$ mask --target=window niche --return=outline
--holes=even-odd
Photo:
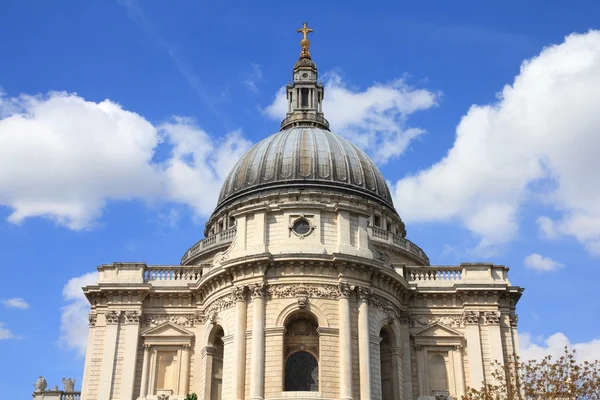
[[[316,319],[313,315],[306,312],[301,312],[291,316],[285,324],[284,353],[285,376],[284,377],[284,391],[319,391],[319,347],[318,324]]]
[[[162,394],[171,395],[186,395],[189,388],[189,366],[190,354],[194,335],[183,328],[169,322],[146,330],[142,335],[144,347],[141,384],[140,389],[140,398]]]
[[[380,332],[380,368],[381,380],[382,400],[394,400],[400,398],[399,373],[401,362],[400,350],[397,346],[397,340],[392,328],[390,325],[385,325]]]

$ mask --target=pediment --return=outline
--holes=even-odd
[[[415,337],[441,337],[458,338],[462,338],[463,334],[453,329],[439,323],[434,323],[412,334]]]
[[[171,337],[194,337],[194,334],[179,326],[171,322],[166,322],[162,324],[157,326],[151,327],[142,333],[142,337],[147,337],[158,338],[162,337],[166,338]]]

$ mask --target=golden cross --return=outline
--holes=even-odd
[[[303,24],[303,28],[299,29],[297,29],[297,32],[302,33],[303,33],[303,40],[307,40],[307,34],[313,32],[313,30],[312,28],[308,28],[308,26],[307,22],[304,22]]]

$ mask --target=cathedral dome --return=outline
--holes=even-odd
[[[361,149],[342,137],[322,128],[300,126],[286,129],[268,137],[255,145],[240,159],[226,179],[219,196],[218,207],[244,195],[275,188],[300,187],[326,188],[331,191],[339,190],[343,192],[363,195],[393,208],[391,195],[383,176],[371,160]]]

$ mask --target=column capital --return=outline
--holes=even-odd
[[[517,328],[518,322],[518,315],[513,313],[509,315],[510,326],[513,328]]]
[[[495,325],[499,325],[500,323],[500,312],[498,311],[486,311],[488,312],[484,312],[484,318],[486,323],[488,324]]]
[[[234,298],[236,302],[246,302],[247,298],[247,286],[235,286],[231,288],[231,294],[233,298]]]
[[[125,315],[126,323],[129,324],[139,324],[140,320],[141,314],[139,311],[135,310],[128,310],[123,314]]]
[[[479,324],[480,311],[464,311],[463,316],[463,318],[466,324]]]
[[[340,294],[340,298],[343,298],[348,299],[355,288],[355,286],[344,282],[340,282],[342,283],[339,283],[338,287]]]
[[[88,318],[90,328],[91,327],[95,327],[97,322],[97,314],[94,312],[90,312]]]
[[[249,287],[249,288],[251,292],[251,297],[254,298],[264,298],[266,294],[267,284],[263,282],[259,283],[257,283],[250,286]]]
[[[192,347],[191,344],[184,344],[183,346],[182,344],[182,348],[185,350],[188,350],[188,352],[191,348]]]
[[[112,325],[117,324],[118,324],[120,319],[121,311],[114,310],[110,310],[105,312],[105,318],[106,324]]]
[[[368,287],[360,286],[358,286],[357,291],[359,300],[363,302],[368,304],[372,294],[372,290]]]
[[[149,344],[145,344],[147,343],[143,344],[143,347],[145,351],[149,351],[150,350],[152,346]]]

